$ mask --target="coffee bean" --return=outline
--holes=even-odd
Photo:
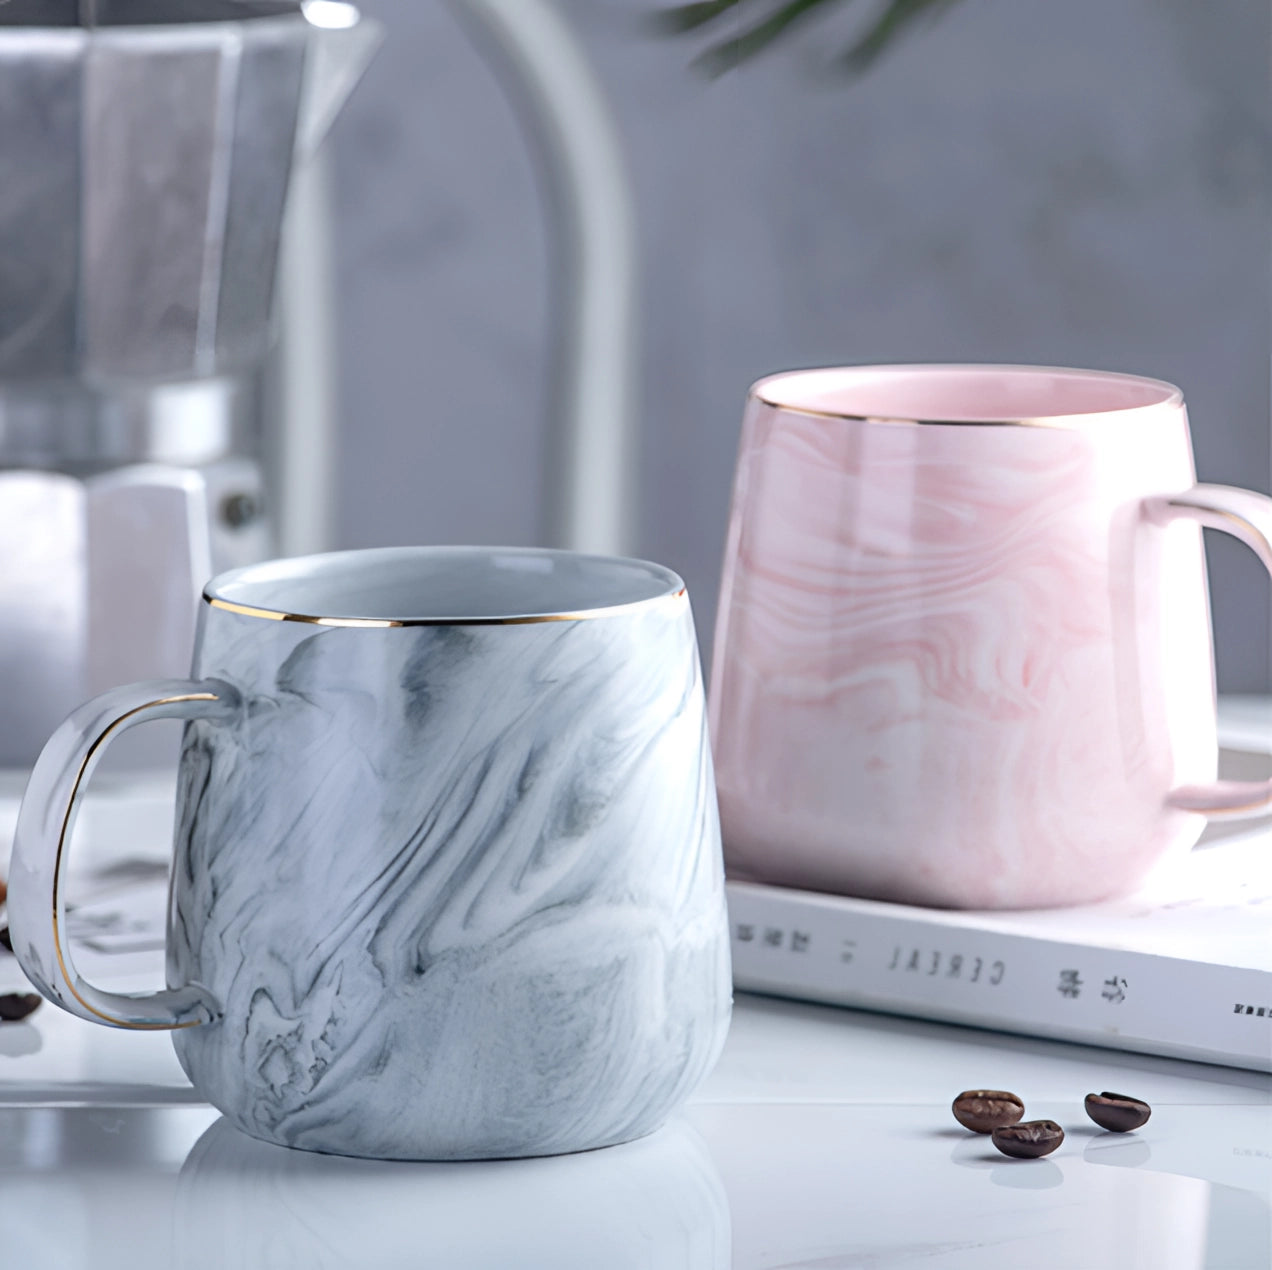
[[[992,1136],[993,1144],[1004,1154],[1017,1158],[1036,1158],[1047,1155],[1060,1146],[1064,1139],[1064,1130],[1057,1124],[1049,1120],[1040,1120],[1003,1126],[994,1130]]]
[[[7,896],[7,884],[0,878],[0,904],[5,903]]]
[[[1143,1126],[1151,1117],[1151,1108],[1147,1103],[1132,1097],[1106,1091],[1101,1094],[1087,1094],[1085,1101],[1085,1108],[1090,1118],[1097,1124],[1108,1131],[1121,1133],[1135,1130]]]
[[[0,927],[0,947],[11,953],[13,950],[9,926]]]
[[[7,994],[0,996],[0,1021],[7,1022],[18,1021],[25,1018],[34,1012],[42,1002],[43,998],[37,994]]]
[[[1024,1104],[1018,1096],[1007,1091],[987,1090],[970,1090],[962,1093],[953,1101],[952,1111],[957,1121],[966,1128],[979,1134],[989,1134],[996,1128],[1014,1124],[1020,1120],[1024,1113]]]

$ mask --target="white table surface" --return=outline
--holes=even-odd
[[[0,1026],[0,1265],[18,1270],[329,1267],[566,1270],[905,1267],[1080,1270],[1267,1270],[1272,1264],[1272,1079],[1255,1074],[752,997],[739,998],[729,1045],[714,1075],[666,1129],[638,1143],[573,1157],[487,1164],[389,1164],[309,1155],[253,1142],[228,1126],[188,1088],[165,1036],[108,1031],[44,1006],[26,1023]],[[1026,1100],[1029,1117],[1053,1117],[1069,1130],[1060,1151],[1041,1161],[1012,1161],[952,1121],[949,1100],[964,1087],[1012,1088]],[[1082,1098],[1104,1089],[1133,1094],[1154,1105],[1151,1122],[1134,1135],[1107,1135],[1085,1120]]]
[[[188,1086],[165,1035],[115,1031],[83,1022],[46,1004],[26,1022],[0,1025],[0,1270],[397,1270],[726,1270],[835,1270],[928,1267],[943,1270],[1272,1270],[1272,1076],[755,997],[741,997],[724,1055],[715,1073],[669,1126],[642,1142],[569,1158],[462,1165],[393,1164],[308,1155],[254,1142],[229,1127]],[[976,1087],[1011,1088],[1025,1100],[1029,1117],[1057,1119],[1069,1134],[1061,1149],[1042,1161],[1011,1161],[953,1122],[948,1104],[959,1091]],[[91,857],[98,842],[148,840],[162,859],[172,814],[162,795],[119,799],[105,785],[77,829],[77,859]],[[1108,1089],[1147,1099],[1155,1111],[1135,1135],[1108,1135],[1085,1119],[1083,1097]],[[1226,723],[1267,737],[1269,702],[1225,702]],[[0,783],[0,842],[6,845],[17,794]],[[22,986],[14,961],[0,953],[0,992]]]

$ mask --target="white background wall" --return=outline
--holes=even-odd
[[[1271,487],[1269,353],[1272,343],[1268,274],[1272,197],[1268,15],[1266,0],[965,0],[855,85],[828,79],[819,67],[827,49],[853,31],[845,14],[808,26],[790,46],[713,84],[687,69],[692,46],[650,35],[644,22],[653,0],[562,0],[611,93],[636,183],[643,255],[640,552],[677,568],[688,580],[708,643],[738,425],[746,385],[765,372],[797,365],[892,360],[984,360],[1108,367],[1173,379],[1189,396],[1201,479]],[[338,204],[343,437],[339,521],[343,545],[425,542],[531,543],[540,540],[550,273],[542,206],[514,107],[441,0],[362,0],[390,37],[333,135]],[[1268,583],[1244,549],[1222,541],[1212,549],[1221,687],[1231,692],[1272,689]]]

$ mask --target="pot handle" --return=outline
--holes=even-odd
[[[141,683],[112,690],[78,709],[56,730],[36,762],[20,808],[10,870],[7,904],[13,950],[29,980],[52,1002],[88,1021],[134,1030],[173,1030],[212,1021],[221,1013],[218,1004],[204,987],[194,984],[141,996],[112,994],[88,985],[76,972],[67,933],[64,870],[71,834],[85,787],[108,742],[139,723],[168,718],[226,720],[234,715],[238,696],[226,683],[171,680]]]
[[[1189,491],[1147,501],[1148,514],[1155,523],[1163,524],[1182,519],[1195,521],[1204,527],[1226,532],[1248,545],[1272,575],[1272,499],[1251,491],[1219,485],[1197,485]],[[1239,782],[1218,781],[1213,784],[1181,787],[1168,795],[1168,804],[1174,808],[1218,818],[1238,819],[1262,815],[1272,811],[1272,781]]]

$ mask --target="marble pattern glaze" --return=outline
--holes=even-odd
[[[1155,860],[1194,843],[1204,821],[1168,803],[1173,788],[1213,781],[1216,759],[1212,658],[1200,532],[1194,523],[1155,523],[1145,500],[1190,488],[1195,480],[1183,404],[1070,420],[1068,426],[905,425],[781,409],[753,398],[742,438],[716,639],[711,711],[727,866],[735,876],[883,899],[954,907],[1025,907],[1094,901],[1132,889]]]
[[[484,628],[323,629],[206,610],[195,675],[232,684],[242,702],[234,722],[189,724],[181,767],[169,982],[204,984],[221,1009],[216,1023],[173,1033],[179,1060],[194,1084],[242,1131],[287,1146],[361,1156],[437,1159],[551,1154],[626,1141],[653,1131],[711,1068],[726,1035],[731,993],[716,806],[692,619],[684,595],[615,618]]]

